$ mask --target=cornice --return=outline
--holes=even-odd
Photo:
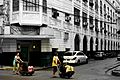
[[[108,4],[112,6],[115,10],[117,10],[115,6],[108,0],[105,0]]]

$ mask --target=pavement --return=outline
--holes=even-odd
[[[34,69],[35,71],[44,70],[51,68],[51,66],[47,66],[49,67],[34,67]],[[1,65],[0,70],[13,70],[13,67],[11,66],[2,66]]]

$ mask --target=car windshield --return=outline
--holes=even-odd
[[[76,54],[78,55],[85,55],[81,52],[80,52],[78,53]]]
[[[96,52],[96,54],[103,54],[103,52]]]
[[[71,56],[75,55],[76,52],[67,52],[63,55],[66,56]]]

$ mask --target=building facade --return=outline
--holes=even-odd
[[[51,60],[54,51],[57,50],[58,52],[61,57],[62,53],[68,50],[78,50],[82,51],[91,59],[94,54],[94,52],[99,51],[109,52],[113,51],[114,52],[118,52],[120,49],[120,41],[119,35],[118,33],[120,24],[118,23],[120,18],[119,17],[118,8],[120,4],[118,0],[65,0],[3,0],[2,4],[1,4],[3,13],[0,17],[1,23],[0,28],[1,36],[0,34],[1,44],[1,51],[4,57],[9,56],[7,61],[6,59],[6,64],[11,64],[16,51],[20,51],[23,60],[32,63],[33,65],[42,66],[47,66],[52,64],[48,64]]]

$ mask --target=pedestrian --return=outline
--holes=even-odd
[[[13,62],[13,73],[19,74],[20,64],[22,62],[23,62],[20,57],[19,55],[19,51],[15,56]]]
[[[61,63],[58,57],[58,53],[56,51],[53,57],[52,63],[53,73],[53,77],[52,75],[53,78],[57,76],[54,75],[56,74],[58,65],[61,64]]]

